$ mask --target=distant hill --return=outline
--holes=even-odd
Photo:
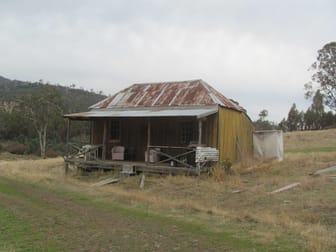
[[[15,103],[22,96],[28,94],[32,92],[43,85],[51,85],[56,87],[63,97],[64,103],[66,109],[65,113],[70,113],[82,111],[87,111],[89,106],[90,106],[107,97],[102,94],[97,94],[97,93],[81,89],[77,89],[73,87],[68,87],[59,85],[45,84],[38,82],[31,82],[15,80],[11,80],[0,76],[0,106],[8,105],[10,103]]]

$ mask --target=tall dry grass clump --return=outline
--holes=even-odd
[[[22,159],[9,161],[0,161],[0,171],[3,176],[7,176],[12,178],[27,179],[36,182],[40,181],[42,182],[47,180],[51,181],[54,180],[58,180],[64,177],[63,162],[63,158],[54,158],[50,159],[23,160]]]

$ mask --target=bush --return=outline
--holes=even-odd
[[[228,159],[226,159],[219,163],[209,169],[208,174],[209,176],[214,178],[214,180],[219,181],[223,181],[226,176],[234,174],[233,173],[232,166],[232,162]]]
[[[211,177],[216,181],[223,181],[225,178],[225,173],[221,166],[217,164],[217,165],[214,166],[209,169],[208,174]]]
[[[54,158],[57,157],[62,156],[62,152],[61,152],[57,150],[56,150],[51,149],[46,152],[46,157],[50,158]]]
[[[40,155],[40,151],[39,142],[38,138],[34,138],[30,139],[26,139],[25,143],[26,143],[27,146],[29,146],[30,153],[36,155]]]
[[[62,154],[65,153],[66,153],[67,146],[65,146],[67,145],[63,143],[51,142],[52,143],[48,143],[48,145],[47,149],[53,150],[57,151]]]
[[[29,153],[29,147],[23,144],[19,143],[14,143],[12,144],[7,147],[7,151],[13,154],[17,154],[21,155]]]
[[[232,163],[229,159],[225,159],[221,164],[224,170],[225,174],[229,175],[232,174],[232,168],[231,170],[232,164]]]

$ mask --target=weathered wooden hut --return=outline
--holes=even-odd
[[[72,156],[65,158],[67,163],[96,164],[105,167],[120,165],[131,165],[131,169],[157,171],[161,172],[165,170],[172,172],[185,171],[199,173],[208,162],[228,159],[232,161],[238,161],[253,155],[253,125],[243,108],[217,91],[201,79],[187,81],[135,84],[91,106],[89,111],[85,112],[65,115],[69,120],[87,120],[91,122],[91,130],[90,143],[84,147],[82,159]]]

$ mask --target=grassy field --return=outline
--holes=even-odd
[[[144,189],[139,189],[139,177],[130,177],[116,184],[100,187],[91,186],[95,181],[115,175],[97,173],[86,176],[79,176],[75,172],[66,177],[63,173],[62,159],[29,160],[6,154],[0,155],[0,251],[57,251],[61,250],[102,251],[234,251],[336,251],[336,215],[335,190],[336,180],[328,174],[317,177],[309,176],[310,172],[336,164],[336,130],[321,131],[285,133],[284,137],[286,154],[283,162],[260,162],[252,161],[233,167],[234,175],[226,176],[219,171],[213,177],[203,176],[199,177],[171,176],[166,177],[146,176]],[[268,192],[298,181],[301,185],[289,191],[276,194]]]
[[[1,232],[0,243],[4,251],[10,250],[21,251],[158,251],[193,251],[197,250],[204,251],[218,251],[238,249],[244,250],[251,246],[262,247],[257,244],[232,236],[226,232],[214,232],[201,225],[176,220],[171,218],[118,204],[95,199],[96,198],[77,193],[63,190],[46,188],[45,186],[27,183],[1,177],[0,182],[1,187],[0,220]]]

